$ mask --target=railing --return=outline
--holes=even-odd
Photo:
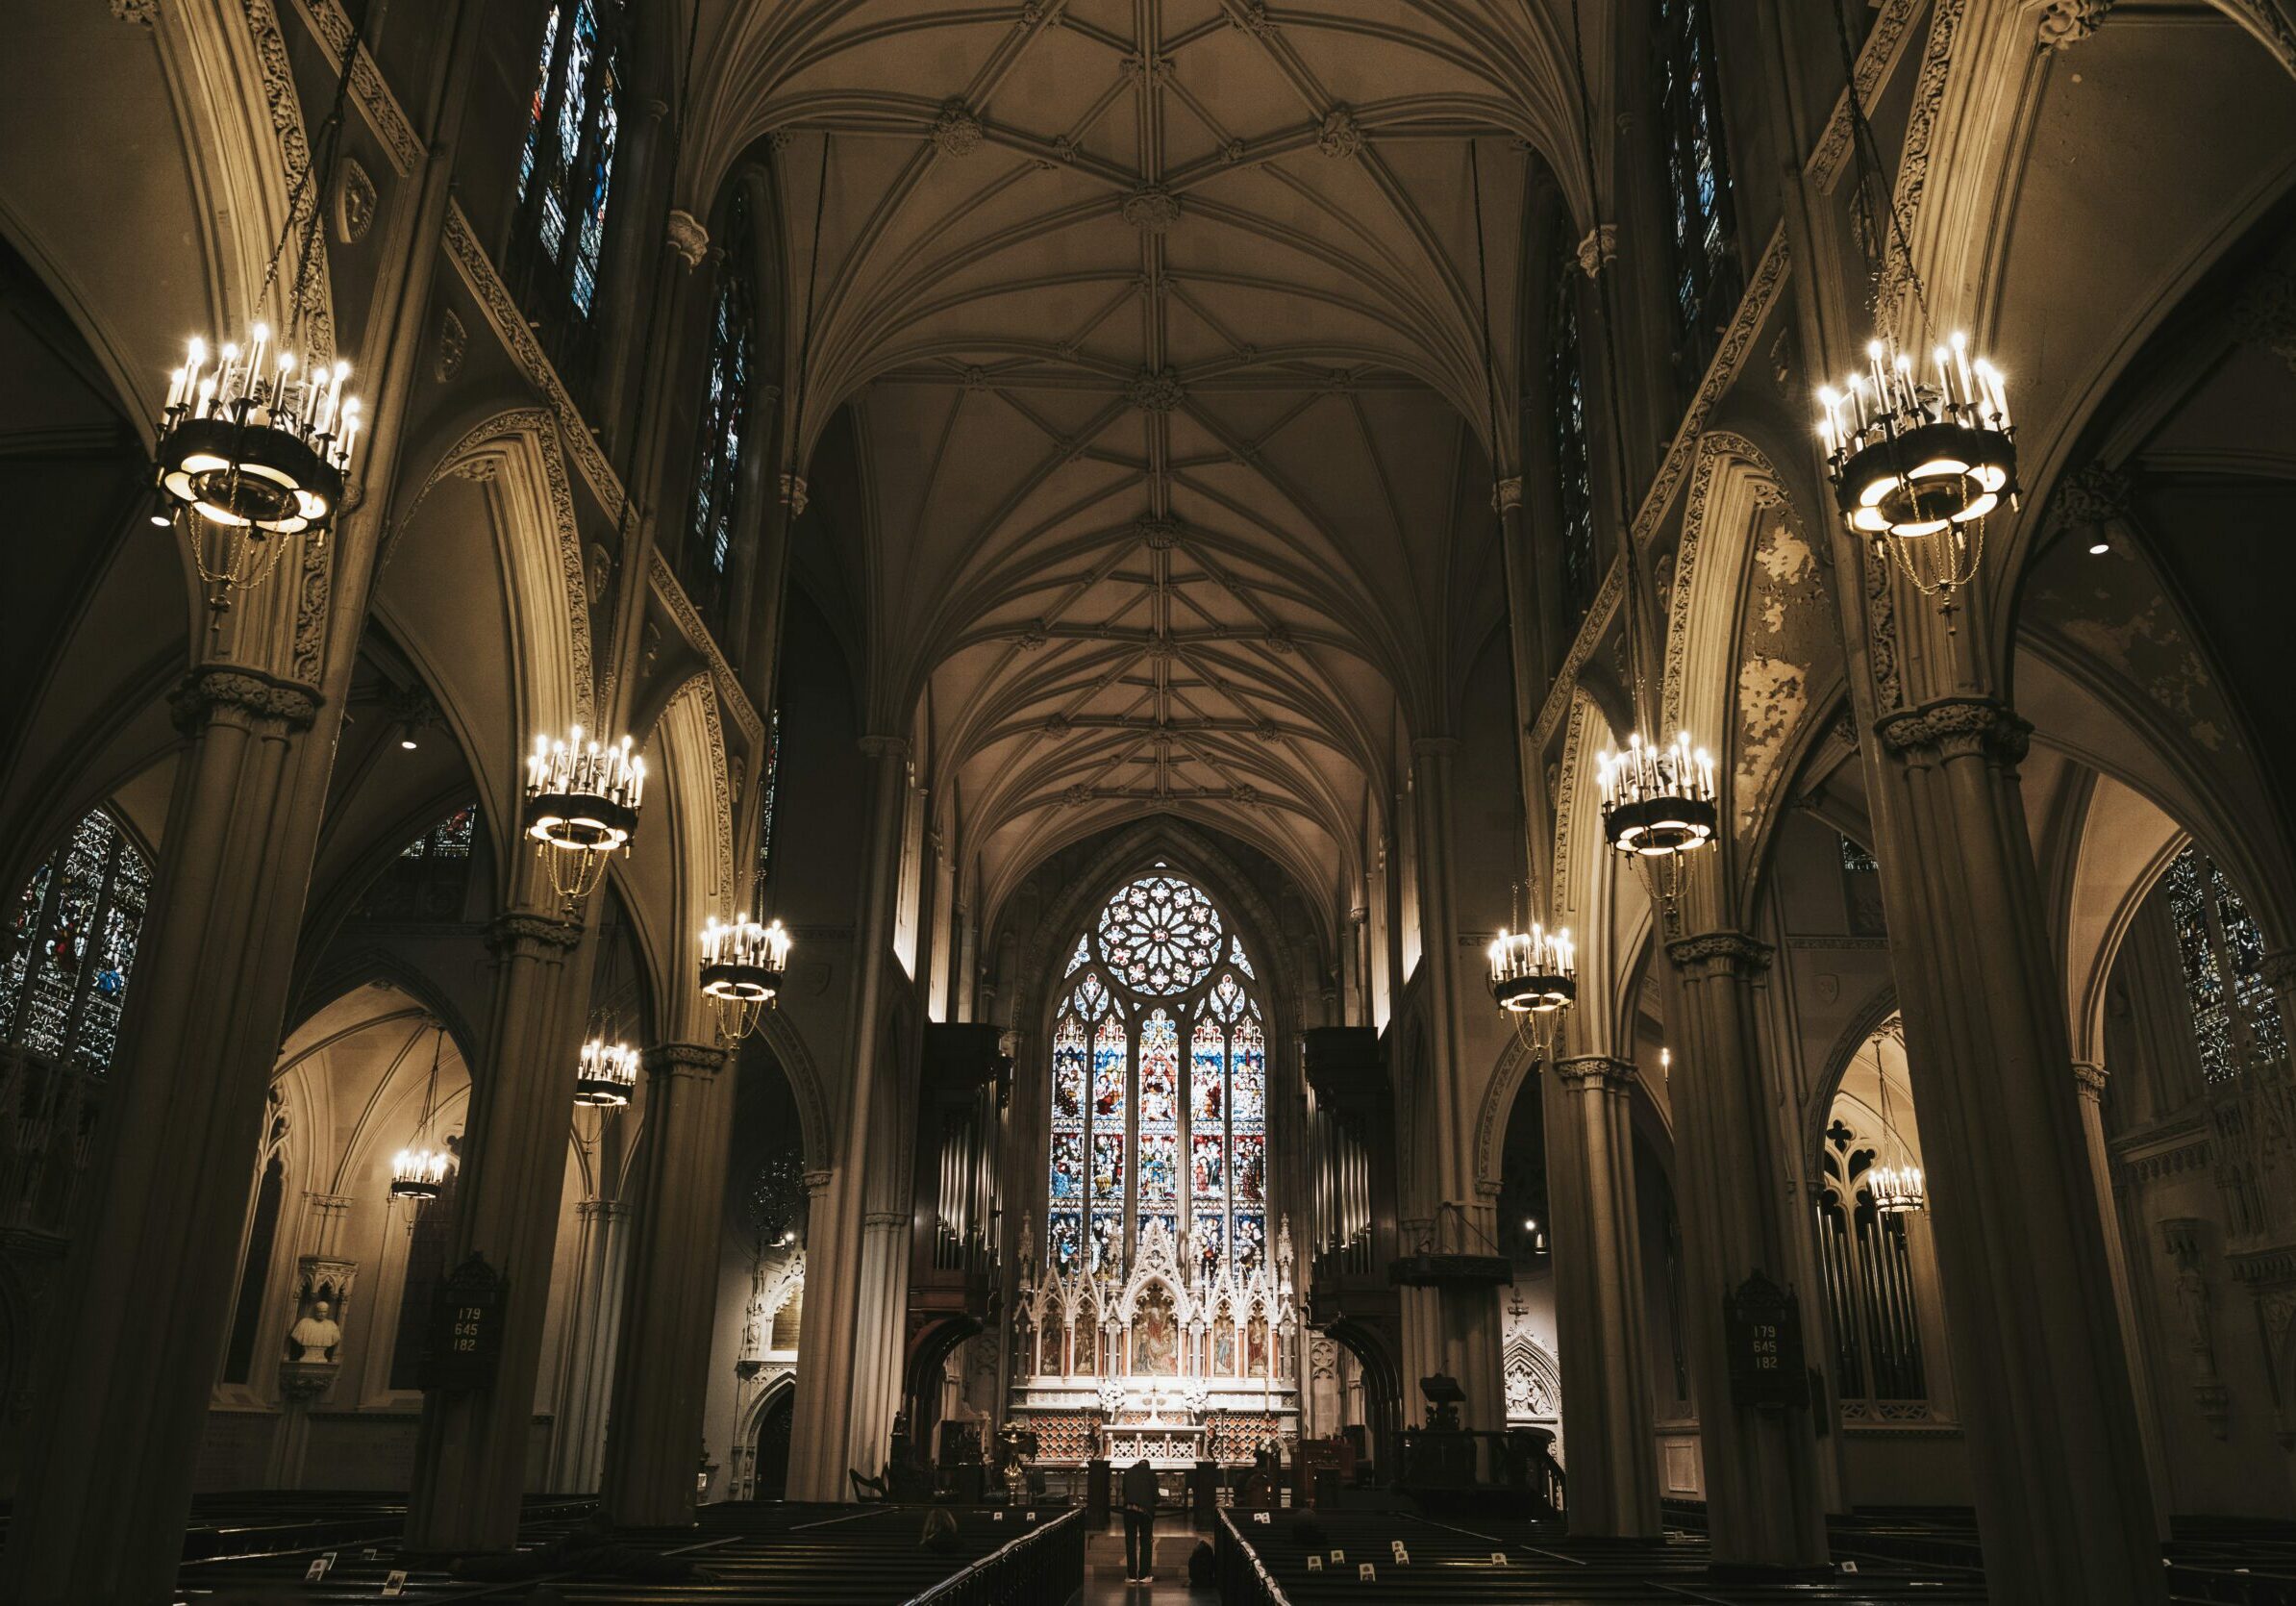
[[[1076,1508],[1027,1532],[910,1601],[908,1606],[1066,1606],[1084,1583],[1086,1531],[1084,1511]]]
[[[1220,1512],[1216,1539],[1216,1566],[1219,1587],[1219,1599],[1226,1606],[1291,1606],[1287,1596],[1269,1574],[1254,1547],[1246,1540],[1228,1512]]]
[[[1553,1437],[1542,1430],[1472,1431],[1419,1428],[1401,1431],[1398,1487],[1412,1493],[1513,1491],[1540,1500],[1558,1518],[1567,1510],[1564,1471],[1553,1456]]]

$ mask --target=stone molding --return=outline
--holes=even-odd
[[[1875,731],[1888,751],[1917,763],[1978,756],[2011,765],[2023,760],[2033,727],[2004,703],[1984,696],[1951,696],[1884,715],[1875,723]]]
[[[910,750],[910,744],[907,739],[899,736],[880,734],[866,734],[858,739],[858,744],[862,754],[870,759],[906,758]]]
[[[1724,930],[1672,940],[1665,945],[1669,957],[1679,966],[1710,966],[1716,973],[1753,975],[1768,969],[1775,952],[1773,946],[1739,932]]]
[[[1637,1080],[1638,1068],[1633,1062],[1608,1055],[1590,1054],[1560,1058],[1551,1062],[1554,1073],[1563,1082],[1582,1089],[1595,1089],[1607,1092],[1627,1093]]]
[[[2103,1066],[2092,1062],[2075,1061],[2071,1066],[2082,1096],[2093,1103],[2101,1099],[2107,1081],[2107,1072]]]
[[[2036,23],[2036,41],[2041,48],[2061,51],[2089,37],[2100,27],[2115,0],[2049,0]]]
[[[804,1170],[801,1174],[802,1185],[810,1194],[818,1194],[827,1189],[834,1180],[836,1173],[834,1167]]]
[[[729,1057],[724,1047],[691,1042],[672,1041],[655,1045],[643,1051],[642,1062],[650,1078],[670,1075],[712,1076],[723,1068]]]
[[[172,722],[187,737],[223,717],[231,716],[261,734],[309,730],[325,699],[315,688],[273,677],[255,670],[210,665],[193,668],[169,697]]]
[[[580,923],[536,914],[512,912],[494,917],[486,928],[485,939],[490,950],[500,956],[541,957],[542,951],[569,952],[581,943],[584,929]]]
[[[868,1212],[863,1218],[864,1226],[871,1229],[887,1230],[909,1225],[911,1218],[910,1213],[899,1211]]]

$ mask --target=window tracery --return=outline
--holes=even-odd
[[[722,604],[735,538],[750,385],[756,346],[755,290],[751,273],[753,240],[746,190],[737,184],[728,208],[712,323],[707,384],[701,411],[699,450],[686,540],[687,584],[703,592],[713,615]]]
[[[111,1065],[150,890],[151,866],[109,812],[99,807],[83,817],[63,845],[36,868],[19,894],[8,930],[5,960],[0,962],[0,1038],[88,1073],[103,1074]]]
[[[1673,261],[1673,292],[1678,377],[1685,389],[1696,386],[1719,342],[1719,323],[1731,314],[1742,286],[1734,246],[1731,185],[1711,21],[1707,0],[1660,0],[1654,37],[1658,114],[1666,148],[1666,202]]]
[[[2284,1023],[2271,986],[2263,976],[2264,939],[2238,891],[2213,860],[2189,844],[2172,862],[2164,879],[2204,1076],[2211,1083],[2229,1080],[2250,1066],[2285,1061],[2287,1050]]]
[[[1143,1233],[1160,1226],[1202,1276],[1216,1276],[1225,1264],[1246,1272],[1263,1260],[1266,1246],[1265,1035],[1251,960],[1200,888],[1160,866],[1113,894],[1068,956],[1052,1039],[1046,1265],[1062,1276],[1120,1274],[1137,1253]]]

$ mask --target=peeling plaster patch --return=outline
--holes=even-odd
[[[1732,799],[1739,834],[1753,829],[1788,741],[1808,710],[1813,665],[1822,649],[1825,581],[1811,546],[1781,518],[1771,517],[1756,543],[1746,635],[1736,690],[1738,732]]]
[[[1779,658],[1752,656],[1741,666],[1738,688],[1740,717],[1739,757],[1733,788],[1740,833],[1753,827],[1767,781],[1808,704],[1808,672],[1800,665]]]

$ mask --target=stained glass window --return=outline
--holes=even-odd
[[[2229,1079],[2249,1066],[2284,1061],[2287,1053],[2284,1024],[2277,999],[2262,974],[2263,940],[2238,892],[2218,866],[2196,847],[2187,845],[2172,863],[2164,879],[2204,1075],[2211,1082]]]
[[[360,918],[390,922],[438,923],[459,920],[462,915],[471,868],[476,818],[474,803],[456,808],[385,865],[362,893],[355,912]]]
[[[764,761],[762,766],[761,815],[757,875],[761,906],[762,906],[762,891],[769,876],[778,795],[778,768],[780,754],[780,716],[777,705],[769,715]]]
[[[35,869],[15,901],[0,964],[0,1038],[94,1074],[108,1070],[113,1053],[150,889],[151,866],[109,813],[99,808],[83,818],[62,848]]]
[[[1145,877],[1123,890],[1104,908],[1099,924],[1100,952],[1115,976],[1134,991],[1152,996],[1171,996],[1196,986],[1219,960],[1222,931],[1219,917],[1202,892],[1186,882],[1167,875]]]
[[[755,298],[752,271],[753,241],[745,188],[736,184],[728,210],[711,330],[710,362],[700,419],[700,437],[684,566],[689,589],[700,593],[713,617],[722,606],[736,530],[736,519],[749,402],[750,378],[756,363]]]
[[[1591,605],[1598,582],[1586,407],[1575,283],[1579,269],[1574,243],[1561,237],[1551,267],[1552,290],[1548,336],[1548,394],[1562,604],[1566,625],[1574,631]]]
[[[1066,958],[1052,1041],[1047,1258],[1064,1277],[1087,1271],[1120,1275],[1137,1252],[1142,1234],[1161,1226],[1204,1276],[1217,1275],[1235,1254],[1247,1270],[1264,1248],[1266,1208],[1265,1038],[1254,969],[1243,946],[1200,889],[1161,866],[1112,896]]]
[[[1735,252],[1730,178],[1709,0],[1659,0],[1654,45],[1658,114],[1666,149],[1666,201],[1672,252],[1677,377],[1686,393],[1698,384],[1719,341],[1720,324],[1732,314],[1742,285]]]
[[[623,8],[619,0],[555,0],[545,17],[516,186],[519,218],[513,237],[512,266],[537,327],[564,377],[579,378],[588,351],[585,332],[596,298],[617,140],[622,64]]]

